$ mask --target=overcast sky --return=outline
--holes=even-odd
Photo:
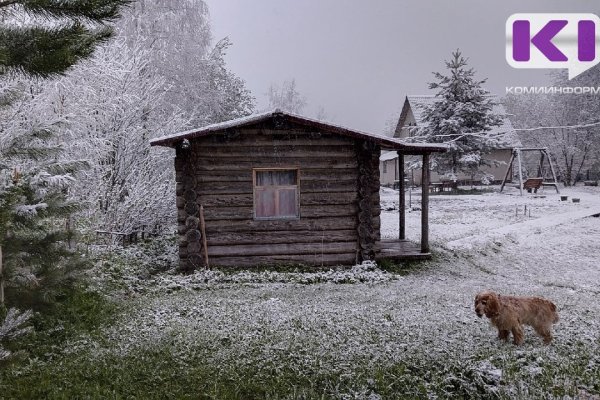
[[[444,62],[459,47],[477,72],[479,78],[488,78],[487,89],[503,96],[506,86],[525,86],[547,83],[546,71],[539,70],[519,70],[509,67],[505,59],[505,23],[511,14],[523,12],[585,12],[600,13],[600,6],[596,0],[451,0],[220,0],[206,0],[210,10],[214,40],[229,36],[233,43],[227,57],[230,69],[246,81],[248,87],[256,97],[259,110],[268,107],[266,92],[271,83],[278,83],[294,78],[300,91],[309,101],[304,114],[314,117],[319,107],[323,107],[330,121],[352,128],[379,133],[393,114],[398,112],[406,94],[427,94],[433,71],[444,71]]]

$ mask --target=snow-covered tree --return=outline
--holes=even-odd
[[[307,104],[306,99],[297,89],[295,79],[284,81],[281,86],[272,83],[269,88],[267,94],[269,102],[269,108],[272,109],[278,108],[284,111],[296,114],[301,114]]]
[[[248,89],[245,86],[245,82],[226,68],[225,57],[227,50],[232,44],[227,37],[218,42],[211,52],[207,60],[206,67],[206,71],[208,84],[207,99],[214,103],[208,107],[209,113],[205,116],[206,122],[215,123],[243,117],[253,113],[255,100]]]
[[[439,173],[455,180],[459,172],[469,174],[473,179],[478,178],[484,182],[489,178],[479,168],[488,162],[481,156],[500,146],[502,138],[490,133],[492,127],[501,125],[501,117],[491,112],[494,104],[488,93],[482,86],[486,80],[476,80],[474,70],[467,67],[467,61],[458,50],[452,54],[452,58],[446,62],[447,74],[434,73],[437,82],[430,83],[428,88],[438,90],[435,102],[430,106],[425,107],[423,111],[423,119],[426,126],[416,132],[412,140],[420,142],[443,143],[448,145],[449,151],[432,157],[432,167]]]
[[[47,105],[32,101],[28,113],[46,121],[60,121],[61,146],[73,157],[89,161],[89,167],[69,189],[70,196],[79,199],[85,207],[78,215],[78,226],[90,232],[101,229],[128,233],[143,226],[166,229],[174,219],[173,195],[174,185],[171,150],[149,147],[149,139],[193,127],[244,116],[253,112],[254,100],[243,81],[228,70],[224,58],[230,43],[226,38],[213,47],[206,5],[200,0],[187,0],[175,2],[164,0],[153,1],[141,0],[127,9],[124,16],[118,23],[114,40],[99,47],[90,59],[80,63],[62,78],[41,84]]]
[[[531,147],[547,147],[553,160],[557,164],[559,179],[567,186],[574,185],[578,181],[586,178],[588,171],[600,174],[600,126],[598,125],[600,112],[600,104],[597,100],[597,96],[592,94],[527,94],[509,95],[505,100],[505,104],[515,127],[520,130],[519,134],[524,145]],[[594,68],[572,81],[568,81],[566,74],[559,74],[554,77],[555,86],[562,87],[576,86],[581,87],[596,87],[600,77],[600,68]]]
[[[142,227],[166,227],[173,218],[174,180],[171,155],[167,149],[150,149],[149,140],[161,135],[178,131],[188,126],[189,122],[180,113],[164,110],[164,80],[149,67],[150,50],[138,45],[127,44],[125,38],[120,38],[108,45],[99,48],[93,58],[81,64],[56,84],[53,101],[58,113],[66,115],[70,120],[66,129],[74,139],[70,144],[70,152],[90,161],[91,167],[83,173],[73,189],[73,195],[85,202],[84,218],[80,220],[87,230],[101,229],[128,233]]]
[[[91,55],[97,45],[107,40],[112,35],[112,28],[105,23],[116,20],[122,7],[129,4],[130,0],[69,1],[49,0],[0,0],[0,248],[0,263],[2,270],[0,276],[0,306],[5,308],[4,287],[9,303],[21,306],[33,306],[52,299],[70,282],[71,272],[80,265],[73,253],[66,248],[65,244],[72,232],[65,224],[65,220],[77,207],[68,198],[68,189],[73,180],[73,173],[82,167],[82,162],[68,162],[61,158],[61,148],[56,130],[63,121],[59,118],[47,118],[47,114],[38,112],[48,104],[41,99],[43,95],[35,81],[27,82],[20,81],[20,72],[32,77],[49,77],[62,74],[74,64]]]
[[[390,115],[386,120],[384,126],[383,133],[385,136],[392,137],[394,136],[395,132],[401,112],[401,110],[398,110]]]
[[[231,44],[227,38],[220,40],[213,48],[209,20],[208,8],[203,0],[139,0],[119,23],[120,36],[126,39],[131,46],[141,46],[148,51],[148,68],[164,80],[163,88],[165,92],[162,107],[168,112],[182,112],[190,121],[190,125],[195,127],[223,121],[251,114],[254,109],[254,98],[246,88],[244,81],[227,69],[224,57]]]
[[[56,103],[61,113],[71,116],[68,130],[79,139],[70,143],[73,153],[90,160],[92,166],[77,183],[73,194],[86,201],[86,215],[81,220],[87,230],[100,229],[127,233],[142,227],[162,230],[169,227],[174,220],[174,181],[171,151],[166,149],[149,147],[149,139],[193,127],[244,116],[253,112],[253,99],[243,82],[226,68],[224,57],[230,43],[226,38],[212,47],[206,6],[199,0],[187,0],[179,2],[142,0],[134,5],[119,23],[116,40],[99,49],[94,57],[76,68],[56,85]]]
[[[14,308],[7,310],[5,317],[3,312],[0,312],[0,319],[4,319],[0,325],[0,363],[11,355],[11,352],[2,346],[3,343],[24,335],[32,331],[32,327],[28,325],[28,323],[33,315],[31,310],[21,312]]]
[[[3,79],[0,83],[0,97],[10,97],[0,109],[0,240],[3,272],[0,278],[0,286],[6,286],[6,304],[22,307],[33,307],[50,302],[72,283],[75,273],[82,265],[74,252],[68,249],[67,244],[73,232],[68,225],[69,217],[78,209],[78,205],[68,197],[68,191],[74,180],[74,174],[86,166],[84,162],[66,160],[56,132],[65,121],[60,118],[49,118],[50,113],[41,111],[49,106],[48,99],[39,87],[26,81],[13,80],[9,82]]]

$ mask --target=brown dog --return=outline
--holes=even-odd
[[[543,338],[545,344],[549,344],[553,339],[551,331],[552,324],[558,322],[559,318],[554,304],[548,300],[538,297],[524,297],[502,296],[490,291],[484,291],[476,295],[475,302],[475,312],[480,318],[485,314],[490,320],[493,325],[498,329],[498,337],[502,340],[507,341],[511,332],[513,334],[514,344],[518,345],[522,344],[524,339],[523,324],[532,326],[537,333]]]

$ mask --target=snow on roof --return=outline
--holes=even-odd
[[[506,148],[523,147],[517,133],[514,129],[504,107],[500,102],[499,96],[494,95],[486,95],[493,100],[495,104],[493,107],[492,112],[497,115],[502,117],[502,125],[494,127],[489,131],[493,134],[505,134]],[[437,97],[433,95],[408,95],[406,98],[414,116],[417,126],[424,126],[424,109],[432,105],[437,101]]]
[[[276,109],[270,111],[220,123],[214,124],[199,128],[157,138],[150,141],[151,146],[164,146],[173,147],[179,142],[184,139],[190,139],[219,133],[232,128],[238,128],[252,125],[267,120],[276,116],[282,116],[286,118],[291,122],[320,129],[329,132],[356,138],[372,140],[387,148],[392,148],[398,150],[402,150],[422,152],[442,152],[446,150],[446,146],[442,144],[435,144],[421,143],[415,144],[409,143],[397,138],[392,138],[382,135],[359,131],[305,117]]]
[[[390,151],[388,152],[382,153],[380,157],[380,161],[387,161],[395,159],[399,156],[398,155],[396,151]]]

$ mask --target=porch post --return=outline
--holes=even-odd
[[[405,240],[405,185],[404,178],[405,174],[404,163],[404,156],[401,152],[397,152],[398,158],[398,164],[399,196],[399,240]]]
[[[429,199],[429,183],[430,179],[429,162],[429,153],[424,153],[422,161],[422,194],[421,217],[421,253],[429,253],[429,244],[428,240],[429,232],[429,217],[428,213]]]

